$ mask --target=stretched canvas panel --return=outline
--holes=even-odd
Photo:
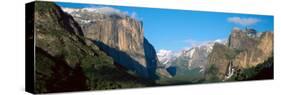
[[[46,93],[57,92],[80,91],[102,90],[128,88],[150,87],[155,86],[178,85],[196,84],[243,81],[250,80],[273,79],[273,16],[264,15],[242,14],[210,12],[182,10],[117,6],[71,3],[37,1],[26,4],[26,91],[33,93]]]

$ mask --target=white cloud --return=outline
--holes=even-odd
[[[230,22],[236,24],[238,24],[244,26],[248,26],[253,25],[259,22],[260,22],[260,20],[256,18],[247,18],[235,17],[231,17],[227,19],[229,23]]]
[[[132,18],[137,19],[138,19],[137,14],[136,12],[132,12],[131,14],[127,11],[121,11],[121,10],[110,7],[91,7],[86,9],[88,9],[88,11],[92,11],[103,14],[110,15],[118,15],[122,17],[129,16]]]
[[[118,15],[123,17],[124,16],[128,15],[127,12],[123,12],[117,9],[109,7],[99,7],[97,8],[94,7],[90,8],[85,8],[86,10],[99,13],[101,14],[110,15]]]
[[[102,6],[88,6],[90,7],[80,8],[82,9],[76,8],[62,8],[63,10],[64,11],[68,13],[78,12],[81,11],[92,12],[101,14],[110,15],[117,15],[121,17],[129,16],[134,19],[138,19],[137,14],[136,12],[132,12],[130,15],[128,11],[122,11],[118,9],[110,7]]]
[[[161,49],[157,52],[158,57],[159,56],[168,56],[172,54],[172,51],[171,50]]]

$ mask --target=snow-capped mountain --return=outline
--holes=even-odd
[[[93,23],[97,21],[104,20],[109,20],[113,18],[111,17],[120,18],[124,18],[129,17],[133,18],[126,12],[123,12],[117,9],[116,9],[109,7],[91,7],[87,8],[62,8],[63,11],[73,16],[73,18],[81,24],[86,24]]]
[[[109,7],[89,7],[85,8],[62,8],[64,12],[66,12],[70,14],[74,14],[86,12],[84,13],[93,13],[97,14],[98,12],[98,14],[111,15],[115,15],[126,16],[129,14],[125,12],[121,12],[120,10]]]
[[[177,66],[186,66],[186,68],[191,69],[199,68],[201,69],[200,72],[202,72],[204,71],[207,64],[208,57],[209,53],[211,53],[213,49],[213,47],[215,43],[226,44],[226,40],[223,40],[220,39],[216,40],[201,44],[197,46],[195,46],[189,49],[185,49],[180,51],[181,52],[175,52],[168,50],[159,50],[157,54],[158,58],[160,63],[166,65],[165,67],[169,67],[170,65]]]
[[[176,56],[175,57],[175,53],[170,50],[166,50],[162,49],[158,51],[157,54],[158,59],[161,64],[166,64],[171,62],[175,60]]]
[[[190,50],[185,51],[184,50],[182,55],[186,57],[185,58],[189,59],[187,63],[185,63],[189,65],[188,66],[189,69],[200,68],[202,72],[203,72],[207,64],[207,62],[208,54],[212,52],[213,47],[214,43],[218,42],[219,41],[215,41],[213,42],[209,42],[205,44],[200,45],[196,47],[191,48]]]

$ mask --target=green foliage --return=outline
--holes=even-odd
[[[89,81],[88,82],[89,88],[93,90],[111,89],[121,88],[134,87],[140,87],[144,86],[144,85],[137,81],[132,78],[130,78],[131,76],[124,72],[118,70],[115,66],[106,64],[94,64],[92,67],[92,71],[88,72],[85,73],[88,74]]]
[[[262,63],[257,65],[257,66],[245,69],[238,69],[231,78],[230,80],[241,81],[245,80],[249,80],[266,79],[272,79],[273,77],[273,57],[270,57],[270,58]]]
[[[192,70],[187,69],[177,68],[177,71],[176,75],[171,78],[161,78],[156,82],[160,85],[169,85],[173,84],[171,85],[178,84],[189,84],[202,83],[199,81],[203,78],[203,74],[200,72],[200,68],[190,69]]]
[[[211,64],[207,66],[209,67],[206,68],[205,77],[205,81],[203,82],[216,82],[220,81],[219,77],[218,76],[218,69],[215,64]]]
[[[51,2],[46,2],[36,1],[35,6],[35,11],[42,13],[46,12],[51,11],[52,8],[55,7],[55,4]]]
[[[47,82],[51,77],[53,72],[54,71],[50,70],[51,66],[55,64],[52,60],[46,57],[41,53],[36,53],[36,66],[35,64],[36,68],[35,66],[36,70],[36,79],[37,81],[35,83],[35,91],[40,92],[45,92],[49,91],[47,89]]]
[[[71,91],[85,90],[87,89],[85,79],[86,79],[84,75],[83,76],[82,71],[79,65],[77,65],[73,68],[69,67],[67,64],[67,62],[65,62],[63,56],[53,56],[46,51],[38,47],[36,47],[36,71],[35,92],[39,93],[46,92],[52,92]]]
[[[228,49],[227,52],[224,53],[226,58],[229,60],[233,60],[238,54],[244,51],[243,49],[239,49],[235,48],[233,49]]]
[[[235,48],[234,50],[235,54],[238,54],[246,50],[242,49],[239,49]]]
[[[235,56],[234,52],[226,52],[225,54],[226,58],[230,60],[235,58]]]

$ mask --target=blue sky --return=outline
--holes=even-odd
[[[273,26],[273,16],[260,15],[242,14],[225,13],[211,12],[193,11],[187,10],[178,10],[162,9],[152,8],[130,7],[115,6],[101,5],[83,4],[69,3],[57,3],[58,5],[64,7],[76,8],[95,7],[111,7],[120,11],[128,13],[128,15],[134,15],[139,20],[143,21],[144,29],[144,35],[154,47],[157,51],[161,49],[176,51],[182,50],[182,49],[191,47],[195,44],[198,44],[209,41],[213,41],[219,39],[227,39],[233,27],[245,28],[246,27],[253,28],[260,32],[267,31],[273,31],[274,27]]]

